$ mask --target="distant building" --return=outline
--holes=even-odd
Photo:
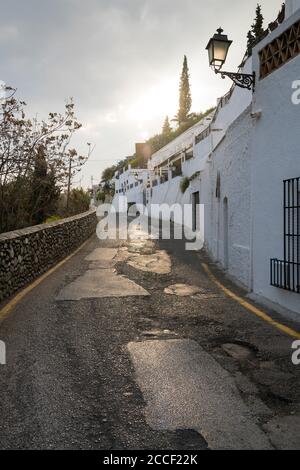
[[[149,171],[146,169],[132,169],[130,164],[120,172],[116,172],[112,181],[115,187],[115,195],[114,202],[117,207],[118,201],[122,196],[126,196],[129,204],[137,203],[146,204],[145,195],[147,187],[150,187],[150,180]]]

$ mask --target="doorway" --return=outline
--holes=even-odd
[[[200,193],[199,191],[192,193],[192,209],[193,215],[192,228],[194,232],[199,231],[200,229]]]
[[[228,200],[226,196],[223,201],[223,237],[224,257],[224,268],[228,270],[229,258],[229,247],[228,245],[229,241],[229,237],[228,216]]]

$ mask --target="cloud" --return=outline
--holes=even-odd
[[[181,70],[183,55],[187,53],[190,69],[194,111],[203,110],[214,104],[217,98],[229,88],[230,83],[213,76],[208,66],[205,47],[209,38],[221,23],[234,41],[228,62],[228,67],[237,67],[245,50],[247,32],[254,16],[257,0],[242,2],[235,0],[211,0],[207,2],[195,0],[62,0],[12,0],[1,3],[0,32],[1,79],[18,89],[19,96],[28,101],[30,113],[43,117],[50,111],[63,111],[65,99],[72,96],[75,102],[79,119],[84,125],[75,142],[84,149],[87,141],[95,141],[96,149],[91,161],[85,170],[85,182],[89,183],[91,175],[99,179],[104,168],[119,159],[134,152],[134,143],[160,130],[166,114],[175,115],[178,101],[178,83]],[[263,6],[268,22],[275,17],[283,0],[264,0]]]
[[[16,40],[19,36],[19,32],[16,26],[12,25],[2,25],[2,27],[0,29],[0,45],[4,45],[3,46],[11,41],[12,41]]]

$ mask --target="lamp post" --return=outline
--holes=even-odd
[[[223,29],[219,28],[214,36],[210,40],[206,48],[208,51],[209,60],[209,64],[215,72],[216,74],[220,74],[222,78],[228,77],[239,87],[254,91],[255,87],[255,78],[256,80],[255,72],[251,74],[228,72],[221,70],[225,62],[227,57],[228,51],[232,43],[232,41],[228,39],[227,35],[223,34]]]

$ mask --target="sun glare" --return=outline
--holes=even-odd
[[[176,79],[169,79],[151,88],[142,96],[136,101],[134,105],[129,108],[128,113],[128,117],[132,120],[142,123],[169,114],[171,116],[176,112],[177,104],[177,93],[178,84]]]

